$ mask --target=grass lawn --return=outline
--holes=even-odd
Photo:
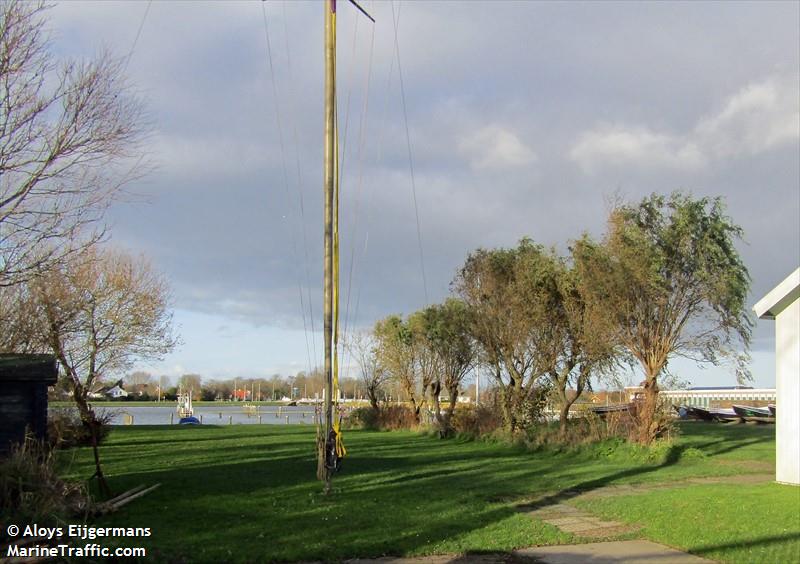
[[[575,453],[528,452],[505,445],[439,439],[407,432],[349,431],[344,435],[349,454],[334,481],[334,494],[325,498],[315,477],[314,430],[311,426],[248,425],[212,427],[116,427],[101,451],[111,488],[119,492],[139,484],[161,483],[162,487],[94,524],[102,526],[148,526],[154,534],[145,541],[150,556],[194,561],[334,560],[358,557],[499,551],[525,546],[579,542],[577,538],[519,512],[517,506],[543,496],[569,490],[589,490],[611,484],[673,483],[682,493],[683,505],[667,495],[673,490],[661,490],[638,496],[660,510],[620,509],[626,498],[592,500],[591,510],[625,519],[624,515],[644,526],[644,536],[677,547],[708,550],[702,554],[732,562],[753,562],[753,544],[733,545],[737,539],[758,543],[762,554],[794,554],[800,534],[800,489],[777,486],[686,486],[682,481],[698,477],[770,472],[774,466],[774,426],[685,424],[681,438],[654,459],[626,445],[607,445]],[[762,500],[784,509],[759,514],[759,525],[741,530],[742,516],[733,517],[732,495],[720,493],[731,487],[748,507],[757,507]],[[85,477],[92,473],[89,450],[65,452],[66,474]],[[693,538],[681,532],[684,527],[696,534]]]

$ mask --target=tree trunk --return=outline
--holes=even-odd
[[[367,393],[371,408],[376,412],[379,410],[379,406],[377,394],[377,390],[375,386],[369,385],[367,388]]]
[[[100,423],[97,419],[93,410],[89,405],[84,394],[85,388],[73,383],[73,393],[82,423],[88,431],[90,435],[96,471],[93,477],[97,478],[100,491],[103,496],[110,497],[112,492],[105,479],[100,462],[99,451],[99,431]]]
[[[657,406],[659,389],[656,376],[658,372],[648,370],[644,386],[644,400],[637,406],[638,432],[638,439],[641,444],[648,445],[656,438],[658,431],[658,423],[655,418]]]

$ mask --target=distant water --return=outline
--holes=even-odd
[[[314,406],[296,406],[288,407],[268,406],[258,406],[258,411],[245,412],[241,405],[204,405],[194,407],[194,417],[201,419],[203,424],[219,425],[240,424],[287,424],[287,416],[289,424],[314,423]],[[119,406],[109,407],[104,406],[96,408],[98,415],[108,413],[112,414],[111,425],[167,425],[173,422],[177,424],[179,420],[175,404],[147,406],[129,406],[121,402]],[[55,411],[65,408],[51,408]]]

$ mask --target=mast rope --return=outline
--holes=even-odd
[[[347,288],[345,298],[345,318],[343,328],[343,339],[346,345],[348,335],[351,330],[350,324],[351,318],[351,296],[356,260],[356,242],[360,221],[360,212],[364,173],[364,156],[365,134],[367,124],[374,49],[375,29],[372,25],[371,30],[368,63],[364,79],[364,100],[360,116],[357,151],[357,178],[352,230],[347,283]],[[345,369],[350,371],[352,354],[347,346],[343,351],[346,355]],[[365,233],[365,245],[368,238],[368,229]],[[353,52],[355,58],[355,41],[354,39]],[[356,315],[351,319],[357,319]]]
[[[399,83],[405,128],[411,183],[412,198],[415,215],[422,279],[426,305],[429,303],[427,284],[425,269],[422,238],[420,224],[420,220],[417,200],[412,148],[410,138],[404,84],[401,63],[398,34],[400,5],[398,5],[397,15],[395,15],[395,9],[394,0],[391,0],[391,4],[394,33],[395,52],[397,61]]]
[[[140,37],[148,14],[153,0],[148,0],[148,2],[141,20],[136,34],[130,50],[126,58],[124,63],[123,72],[127,71],[128,66],[133,55],[137,45]]]
[[[307,303],[308,303],[311,332],[311,341],[314,363],[319,363],[319,357],[317,356],[315,320],[311,290],[310,258],[307,231],[307,223],[305,219],[305,210],[303,190],[304,186],[300,156],[300,145],[296,119],[292,121],[293,139],[295,151],[295,159],[297,178],[296,184],[301,220],[304,254],[304,268],[306,280]],[[285,0],[282,5],[285,48],[289,81],[289,115],[297,115],[295,103],[296,99],[293,89],[294,82],[293,73],[293,67],[291,59],[291,50],[289,42],[288,19]],[[309,365],[309,373],[314,366]]]
[[[386,130],[386,123],[388,122],[389,96],[391,89],[395,58],[392,52],[386,86],[382,116],[382,120],[379,126],[379,133],[376,145],[375,160],[376,164],[380,163],[383,157],[383,143]],[[369,228],[371,220],[372,204],[372,198],[374,191],[369,192],[367,200],[365,237],[363,247],[361,250],[361,261],[365,260],[368,251],[369,233]],[[360,285],[356,293],[354,313],[354,318],[357,319],[360,306],[360,298],[363,285]],[[397,25],[399,26],[400,15],[398,10],[398,20]]]
[[[279,93],[275,76],[268,22],[266,12],[265,3],[261,2],[269,69],[275,106],[276,121],[281,152],[282,174],[287,203],[291,217],[296,221],[291,203],[285,145],[281,116]],[[291,237],[298,291],[300,301],[306,345],[306,349],[309,368],[311,367],[311,350],[309,346],[308,325],[306,317],[305,302],[302,289],[301,275],[297,267],[298,259],[296,236],[291,219],[289,225]]]

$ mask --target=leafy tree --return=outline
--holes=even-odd
[[[506,426],[512,433],[529,424],[539,409],[542,379],[547,373],[548,367],[542,363],[539,346],[548,328],[540,323],[542,302],[534,298],[542,285],[549,281],[547,270],[553,266],[549,254],[540,246],[524,238],[515,249],[478,250],[470,254],[454,282],[454,288],[473,313],[472,332],[481,349],[482,360],[490,369],[499,391]]]
[[[537,322],[545,329],[541,331],[538,346],[541,361],[547,368],[547,372],[552,384],[552,392],[559,404],[559,425],[562,436],[566,431],[570,408],[590,385],[592,376],[604,375],[619,364],[620,354],[613,340],[605,319],[589,308],[582,293],[578,271],[563,259],[553,254],[550,258],[551,264],[546,273],[553,278],[545,284],[539,284],[533,298],[541,302],[535,310],[541,317]]]
[[[430,306],[421,311],[420,317],[423,322],[425,343],[435,357],[437,371],[430,385],[430,390],[436,418],[442,437],[450,434],[450,421],[456,406],[462,382],[473,366],[477,355],[476,345],[471,333],[472,325],[472,313],[464,302],[455,298],[449,298],[443,304]],[[448,392],[449,402],[447,409],[442,413],[439,397],[444,389]]]
[[[100,464],[98,449],[99,423],[94,411],[88,402],[88,393],[102,377],[129,369],[136,360],[157,359],[173,349],[177,341],[172,333],[171,316],[168,310],[169,295],[166,283],[142,257],[136,258],[119,251],[103,250],[92,247],[80,255],[73,255],[70,260],[30,280],[27,285],[27,309],[36,313],[37,342],[54,354],[70,385],[82,422],[91,433],[96,467],[96,475],[103,490],[108,491]]]
[[[377,345],[377,350],[379,362],[386,370],[390,379],[397,383],[409,399],[418,421],[421,407],[424,403],[424,388],[422,396],[418,391],[417,359],[416,355],[418,348],[414,346],[414,337],[411,327],[400,316],[392,315],[377,322],[373,330]]]
[[[716,364],[724,360],[736,360],[739,379],[748,378],[746,351],[750,340],[752,323],[745,307],[751,279],[735,247],[735,242],[742,238],[742,230],[727,216],[721,198],[693,198],[686,194],[677,192],[668,197],[653,195],[634,205],[619,205],[610,213],[607,232],[601,244],[586,236],[575,244],[573,256],[580,275],[581,293],[585,296],[592,315],[607,320],[616,340],[639,362],[644,372],[644,400],[638,411],[640,443],[649,443],[659,434],[660,424],[656,415],[659,378],[663,375],[671,358],[679,356]]]
[[[104,231],[100,224],[105,210],[127,182],[143,173],[141,146],[147,127],[141,104],[131,93],[123,79],[123,62],[104,53],[92,61],[55,61],[50,52],[45,19],[46,5],[41,2],[9,0],[0,4],[0,156],[0,286],[13,285],[29,278],[37,272],[48,269],[101,239]]]

